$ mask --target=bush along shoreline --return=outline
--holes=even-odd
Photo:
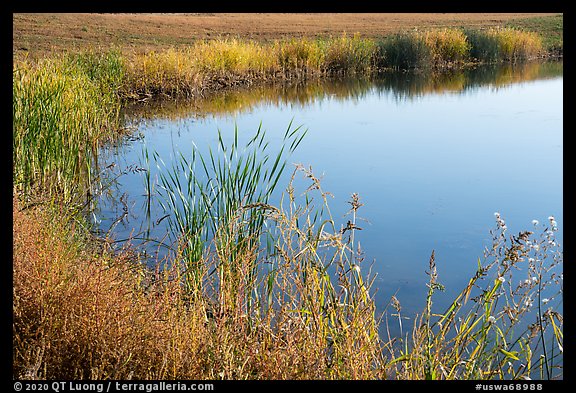
[[[186,49],[178,49],[134,55],[126,61],[125,84],[119,92],[123,97],[139,99],[157,94],[195,96],[201,96],[207,91],[244,84],[250,84],[262,81],[305,79],[315,77],[341,75],[366,75],[393,70],[428,69],[438,69],[462,67],[483,63],[516,62],[558,56],[555,52],[548,51],[544,46],[542,38],[536,33],[509,28],[491,28],[486,30],[447,29],[418,32],[401,33],[378,39],[363,38],[357,35],[325,39],[293,39],[264,44],[234,39],[203,41],[198,41]]]
[[[542,39],[538,34],[510,28],[493,28],[486,30],[445,29],[397,34],[378,40],[346,35],[328,39],[293,39],[263,44],[233,39],[194,42],[189,48],[128,55],[116,50],[101,53],[96,51],[54,56],[36,61],[20,60],[14,62],[13,83],[13,146],[14,182],[20,190],[41,189],[55,191],[69,199],[76,194],[92,193],[90,189],[78,190],[79,178],[91,180],[96,177],[91,161],[99,145],[117,137],[119,128],[118,115],[122,102],[128,100],[145,101],[155,96],[186,97],[203,97],[209,92],[241,85],[342,75],[369,75],[390,70],[460,67],[481,63],[518,62],[547,57],[548,52],[544,48]]]
[[[354,240],[356,212],[362,205],[357,194],[350,197],[351,215],[347,228],[337,228],[327,204],[327,194],[310,168],[297,167],[279,206],[269,206],[266,198],[285,166],[284,155],[268,156],[259,150],[268,145],[258,132],[243,156],[237,145],[220,147],[226,156],[202,156],[182,157],[179,168],[167,168],[161,185],[166,202],[183,195],[171,223],[177,233],[172,264],[168,269],[152,271],[141,266],[137,250],[128,247],[114,253],[103,239],[94,239],[84,212],[106,181],[96,162],[100,146],[118,138],[120,128],[119,111],[125,100],[145,100],[158,95],[190,97],[241,84],[341,75],[360,75],[406,69],[462,67],[483,62],[520,62],[549,56],[538,34],[506,28],[473,31],[456,29],[403,33],[377,40],[345,35],[338,38],[286,40],[263,44],[232,39],[194,42],[189,48],[128,55],[118,50],[61,55],[36,61],[20,60],[13,62],[13,378],[21,379],[478,379],[562,378],[563,334],[563,256],[555,237],[555,219],[515,236],[508,235],[503,218],[497,214],[492,243],[471,280],[446,311],[433,310],[434,294],[443,289],[433,251],[428,264],[429,290],[425,308],[406,337],[381,337],[373,298],[372,281]],[[289,126],[285,134],[286,154],[297,147],[305,133]],[[291,182],[299,175],[310,184],[302,205]],[[531,276],[525,281],[512,280],[517,264],[526,263]],[[190,180],[186,186],[173,182],[170,171],[186,170]],[[262,260],[260,237],[269,235],[269,254]],[[393,297],[390,305],[401,322],[401,303]],[[206,184],[193,171],[204,171]]]

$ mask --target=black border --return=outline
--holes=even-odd
[[[43,2],[22,1],[10,4],[12,13],[6,13],[2,28],[9,29],[13,13],[36,12],[197,12],[398,12],[410,13],[417,12],[552,12],[563,13],[566,20],[564,25],[569,34],[564,34],[564,61],[568,72],[565,76],[565,81],[570,85],[574,78],[571,74],[571,55],[574,20],[572,12],[567,12],[567,1],[550,0],[545,2],[480,0],[472,3],[465,1],[451,2],[425,1],[395,2],[386,1],[372,2],[313,1],[303,2],[286,1],[250,2],[237,1],[233,2],[196,1],[175,3],[132,1],[105,1],[68,3],[55,1]],[[214,383],[215,392],[238,390],[270,391],[275,388],[302,389],[333,389],[337,388],[374,390],[378,389],[435,388],[466,392],[476,390],[476,385],[480,383],[488,388],[477,391],[496,390],[495,385],[509,385],[513,382],[483,381],[326,381],[196,381]],[[12,370],[12,311],[9,302],[5,299],[12,299],[12,274],[11,263],[4,263],[4,273],[2,277],[7,280],[2,286],[2,319],[4,356],[2,380],[8,391],[15,391]],[[571,247],[572,231],[569,219],[572,215],[571,197],[565,198],[572,193],[569,187],[564,189],[564,200],[570,202],[564,204],[564,251],[568,250],[568,263],[565,269],[568,279],[574,276]],[[513,383],[528,383],[541,384],[543,391],[551,389],[564,389],[572,378],[570,371],[571,360],[574,347],[572,339],[565,341],[565,353],[570,354],[564,357],[564,381],[518,381]],[[4,32],[6,39],[6,61],[3,65],[2,73],[7,79],[11,71],[7,68],[12,62],[9,52],[8,32]],[[564,307],[565,326],[571,327],[572,315],[571,302],[568,307]],[[8,161],[11,154],[6,151],[4,170],[10,171],[11,165]],[[564,93],[564,99],[568,98],[569,107],[574,108],[570,94]],[[570,167],[563,148],[564,160],[564,171]],[[3,106],[6,110],[5,119],[12,118],[7,104]],[[573,122],[573,116],[565,116],[567,124]],[[572,297],[572,289],[568,287],[567,300]],[[7,217],[12,209],[1,209]],[[7,80],[4,85],[7,91],[11,83]],[[12,93],[6,92],[4,98],[10,97]],[[573,126],[568,125],[568,130],[574,130]],[[12,178],[11,171],[5,178]],[[160,381],[141,381],[150,383]],[[13,220],[10,215],[7,221]],[[9,129],[7,124],[5,132]]]
[[[256,1],[213,1],[207,0],[201,1],[173,2],[131,0],[119,1],[102,0],[94,2],[66,2],[50,1],[44,2],[22,1],[11,4],[14,12],[167,12],[234,12],[238,13],[253,12],[334,12],[338,13],[353,12],[401,12],[405,13],[424,12],[467,12],[471,13],[480,12],[562,12],[566,7],[566,1],[550,0],[543,2],[502,0],[454,1],[415,0],[407,1],[339,1],[335,0],[281,1],[260,0]]]

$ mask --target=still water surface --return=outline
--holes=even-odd
[[[241,146],[252,137],[261,123],[272,146],[279,144],[290,121],[307,129],[308,133],[288,162],[311,166],[326,191],[333,194],[330,204],[334,218],[346,224],[351,193],[359,193],[363,205],[357,214],[366,220],[357,222],[363,229],[356,234],[365,253],[365,265],[373,264],[377,305],[381,311],[395,293],[406,316],[421,311],[425,300],[428,260],[434,249],[440,282],[448,289],[437,300],[439,306],[452,300],[468,281],[491,238],[489,231],[495,227],[494,212],[499,212],[513,233],[530,228],[533,218],[543,222],[553,215],[558,223],[557,239],[562,244],[563,212],[563,63],[533,64],[519,66],[481,67],[471,70],[432,75],[405,73],[384,76],[373,80],[353,79],[317,82],[288,86],[262,87],[218,94],[204,100],[153,103],[127,108],[127,122],[137,127],[137,136],[105,150],[99,159],[102,168],[114,163],[117,170],[143,166],[143,148],[156,152],[169,167],[176,150],[188,155],[193,142],[201,149],[217,145],[217,130],[221,131],[226,141],[231,141],[237,126]],[[146,219],[143,174],[138,171],[122,175],[114,186],[112,198],[102,198],[96,215],[100,228],[120,240],[149,229],[152,237],[163,239],[167,226],[152,223],[165,214],[157,204],[152,204],[151,220]],[[279,188],[283,189],[292,170],[289,166]],[[119,221],[125,205],[130,213]]]

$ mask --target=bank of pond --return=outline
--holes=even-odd
[[[550,55],[537,34],[507,28],[480,30],[446,29],[398,34],[378,40],[346,35],[328,39],[294,39],[263,43],[231,39],[193,42],[189,48],[140,54],[117,51],[68,54],[33,61],[15,60],[13,78],[14,378],[177,379],[562,379],[563,362],[563,301],[561,189],[557,190],[561,116],[554,110],[563,62],[541,62]],[[441,231],[460,245],[470,241],[443,232],[456,217],[445,212],[443,189],[459,196],[464,182],[475,191],[478,214],[502,201],[490,220],[483,255],[459,265],[431,246],[418,269],[427,275],[417,291],[420,309],[403,307],[403,292],[387,279],[401,273],[401,263],[383,267],[365,257],[393,242],[404,248],[391,259],[409,261],[411,252],[427,246],[425,227],[433,225],[431,215],[449,217]],[[514,146],[546,162],[529,170],[548,194],[547,203],[527,213],[526,176],[510,174],[505,183],[497,172],[515,173],[510,163],[521,159]],[[382,222],[377,200],[399,207],[390,217],[400,231],[370,233],[371,218]],[[503,100],[512,100],[513,123],[499,110],[486,125],[474,112]],[[336,174],[376,186],[369,196],[342,189],[351,183],[336,180]],[[549,105],[540,113],[520,98],[547,93]],[[434,184],[430,177],[447,169],[441,163],[449,163],[455,182]],[[433,208],[420,228],[407,206],[413,202],[414,212]],[[315,122],[315,115],[328,120],[330,131],[302,124],[300,118]],[[471,169],[491,193],[475,187],[463,168]],[[507,217],[524,219],[535,211],[528,228],[517,228]],[[320,168],[290,161],[303,158],[331,164]],[[449,100],[455,122],[448,122],[447,102],[438,96],[457,96]],[[420,207],[416,194],[425,190],[431,198]],[[510,86],[551,81],[523,91]],[[412,113],[409,104],[420,100],[426,104]],[[482,165],[489,167],[494,181],[486,179]],[[442,112],[442,123],[426,128]],[[473,165],[461,164],[481,151]],[[474,129],[475,135],[463,133],[459,127]],[[465,205],[462,199],[450,205],[457,209]],[[476,91],[477,100],[461,98]],[[558,210],[542,218],[544,209]],[[345,136],[338,123],[350,128]],[[457,272],[469,274],[463,283]],[[486,87],[502,92],[491,96]],[[326,178],[315,172],[333,171]],[[476,151],[464,141],[474,140]],[[383,162],[369,164],[376,155]],[[431,156],[431,146],[442,151]]]

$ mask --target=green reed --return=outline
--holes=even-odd
[[[304,39],[294,39],[276,42],[272,47],[272,52],[278,65],[279,70],[286,75],[307,75],[322,74],[326,71],[325,67],[326,61],[326,45],[322,41],[303,38]]]
[[[536,33],[510,28],[491,28],[486,30],[462,29],[447,28],[442,30],[416,31],[400,33],[383,39],[379,41],[376,62],[379,67],[400,69],[440,67],[458,65],[474,62],[499,62],[503,61],[516,62],[541,57],[545,53],[541,37]]]
[[[42,60],[35,63],[25,61],[15,64],[13,74],[13,165],[14,185],[20,190],[28,194],[34,190],[46,192],[53,196],[59,195],[67,200],[81,189],[86,190],[94,176],[93,163],[100,145],[111,138],[118,114],[119,102],[113,90],[121,79],[118,55],[111,54],[86,56],[82,57],[68,56]]]
[[[266,139],[266,134],[260,125],[255,134],[243,148],[238,142],[239,132],[235,127],[232,143],[228,144],[224,142],[222,132],[218,130],[218,141],[217,152],[210,147],[207,152],[202,152],[194,143],[188,156],[179,151],[172,167],[167,168],[157,153],[152,154],[159,169],[159,184],[157,188],[161,200],[161,204],[166,212],[170,229],[183,249],[184,265],[188,273],[187,283],[191,289],[195,289],[200,283],[198,279],[199,266],[211,242],[215,239],[214,245],[216,253],[222,254],[224,249],[229,249],[227,261],[221,261],[236,269],[236,255],[241,254],[258,246],[264,222],[263,212],[286,166],[286,159],[298,146],[306,134],[300,127],[292,127],[291,121],[284,135],[280,149],[274,156],[269,153],[269,143]],[[232,220],[240,220],[239,228],[231,228]]]
[[[380,41],[379,44],[379,57],[377,61],[380,67],[398,69],[439,67],[449,65],[458,65],[466,62],[469,58],[470,45],[464,32],[460,29],[444,29],[442,30],[433,30],[421,32],[416,31],[397,34]]]
[[[422,39],[417,34],[401,33],[381,40],[378,44],[378,52],[377,63],[380,68],[392,68],[399,69],[418,68],[423,67],[430,63],[431,56],[430,49]]]
[[[327,70],[331,73],[358,74],[368,74],[373,71],[373,63],[377,47],[374,40],[360,37],[360,35],[356,34],[351,37],[345,35],[329,40],[327,44],[325,61]]]
[[[351,195],[348,224],[340,226],[330,213],[329,195],[311,169],[297,166],[277,206],[259,204],[272,242],[270,253],[260,253],[258,248],[239,247],[229,238],[245,234],[246,220],[242,212],[250,206],[241,206],[214,238],[215,248],[205,253],[196,270],[201,285],[193,292],[178,283],[189,273],[177,267],[151,273],[133,265],[134,254],[129,251],[115,255],[87,255],[85,248],[64,234],[59,217],[46,224],[35,215],[24,220],[24,212],[14,208],[16,218],[24,232],[16,231],[15,283],[14,375],[22,379],[81,377],[129,379],[389,379],[562,379],[563,329],[562,307],[563,295],[562,254],[555,237],[557,224],[552,216],[547,224],[510,236],[502,218],[498,214],[492,242],[475,273],[447,309],[435,311],[433,299],[443,288],[433,252],[428,265],[429,287],[422,316],[417,318],[411,335],[384,340],[378,333],[380,320],[375,311],[373,279],[355,239],[357,213],[362,204],[356,194]],[[392,303],[400,318],[400,301],[393,296]],[[295,176],[302,175],[308,184],[296,185]],[[44,317],[38,330],[38,314]],[[175,256],[187,253],[182,247]]]

